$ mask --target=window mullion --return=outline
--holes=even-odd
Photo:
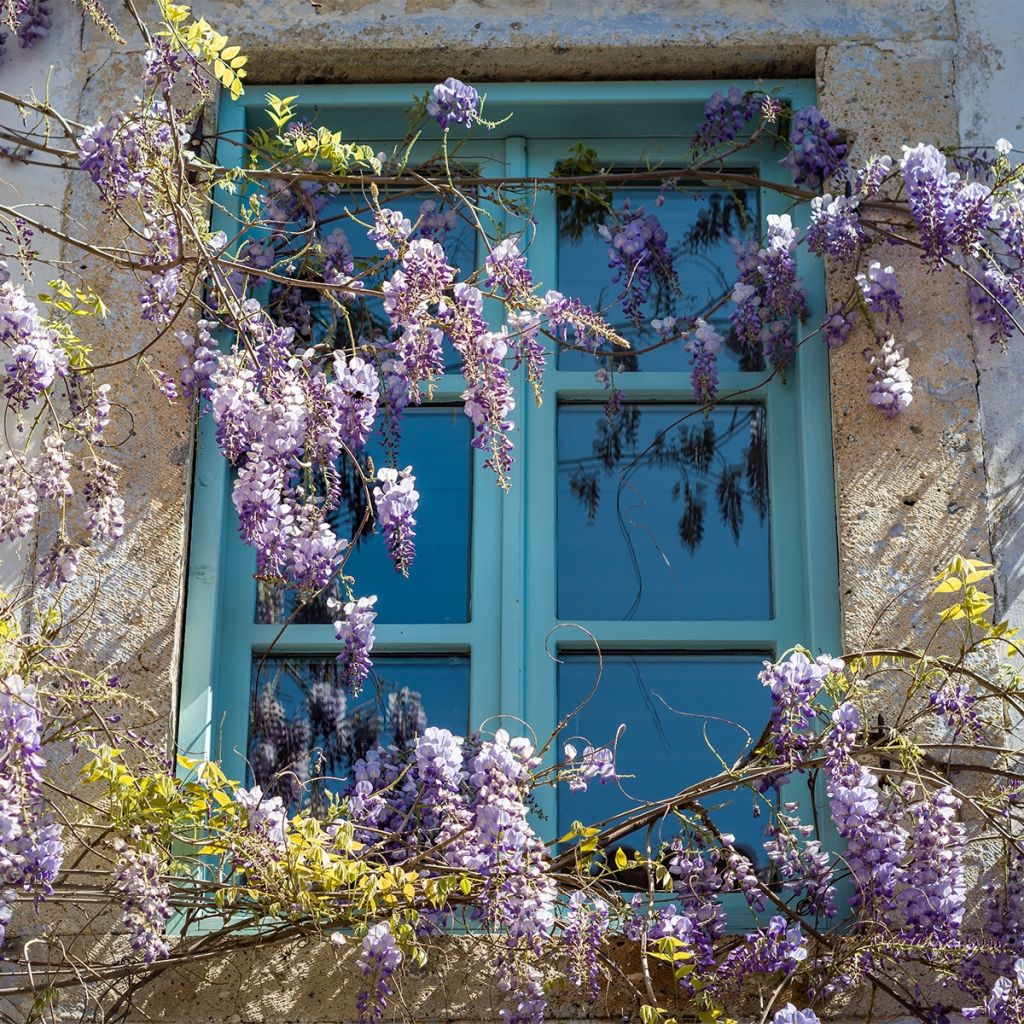
[[[530,451],[521,473],[526,499],[524,562],[526,566],[525,625],[522,646],[524,671],[527,682],[523,714],[543,746],[557,724],[557,664],[553,658],[560,635],[548,636],[555,621],[556,523],[556,437],[557,392],[545,385],[545,400],[539,407],[527,396],[520,418],[527,423]],[[557,222],[555,196],[549,192],[540,192],[536,198],[534,209],[535,234],[528,252],[531,272],[543,290],[557,287]],[[537,793],[538,811],[554,822],[556,813],[556,794],[553,788],[544,788]],[[540,176],[550,171],[550,166],[545,167],[531,152],[529,174]],[[546,764],[550,766],[557,758],[557,749],[553,747],[547,753]],[[553,351],[549,359],[552,372],[556,374],[557,353]]]

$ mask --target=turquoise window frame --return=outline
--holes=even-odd
[[[555,417],[560,400],[605,400],[590,371],[559,370],[551,359],[542,406],[534,406],[521,370],[515,380],[518,396],[514,437],[517,457],[510,494],[502,495],[478,451],[474,453],[470,623],[377,626],[376,655],[449,652],[471,656],[470,721],[474,725],[501,715],[527,721],[539,737],[547,737],[557,722],[556,652],[593,649],[583,632],[559,628],[555,612]],[[841,649],[828,352],[819,339],[812,339],[783,379],[778,375],[741,399],[762,402],[767,410],[773,619],[751,621],[580,622],[609,651],[710,652],[783,651],[799,642],[817,652]],[[238,538],[226,464],[217,451],[211,416],[202,416],[197,431],[177,740],[179,754],[220,760],[229,777],[244,779],[253,654],[313,655],[337,652],[332,625],[256,625],[254,555]],[[572,142],[587,141],[604,161],[658,159],[684,149],[715,82],[503,83],[486,87],[488,110],[496,116],[511,109],[514,117],[460,153],[466,160],[492,162],[504,176],[544,176]],[[407,85],[294,86],[300,111],[336,112],[347,139],[359,141],[401,137],[404,126],[402,111],[426,87]],[[263,90],[254,86],[239,100],[221,99],[217,162],[237,166],[245,152],[239,141],[263,117]],[[616,382],[629,400],[681,403],[693,397],[686,368],[678,372],[618,373]],[[530,258],[534,276],[547,287],[557,287],[555,197],[539,195]],[[822,265],[801,250],[798,262],[808,293],[811,325],[820,322],[826,309]],[[768,89],[796,108],[815,102],[813,82],[740,80],[739,87]],[[777,151],[764,143],[735,162],[771,181],[786,182]],[[760,217],[790,211],[798,227],[807,227],[807,205],[794,207],[779,193],[761,189]],[[220,192],[212,226],[232,236],[243,197]],[[754,385],[764,373],[722,373],[721,395]],[[438,383],[434,400],[451,403],[464,390],[460,375],[448,375]],[[539,792],[538,809],[556,827],[556,793],[550,788]],[[810,800],[805,786],[793,799]]]

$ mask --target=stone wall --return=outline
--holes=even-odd
[[[988,142],[1020,132],[1024,6],[1013,0],[561,0],[212,0],[194,5],[251,56],[249,83],[430,81],[452,74],[474,81],[646,78],[816,77],[820,104],[830,119],[849,134],[857,157],[915,142]],[[1024,507],[1018,483],[1024,440],[1019,398],[1020,345],[1004,355],[973,339],[962,295],[909,254],[889,256],[908,292],[902,340],[917,384],[913,406],[890,424],[863,401],[865,333],[858,333],[832,357],[833,424],[844,638],[849,648],[886,638],[910,643],[928,623],[907,588],[956,552],[998,561],[997,589],[1004,609],[1024,613]],[[173,738],[187,543],[192,428],[183,409],[155,399],[149,379],[125,365],[119,387],[136,396],[132,420],[114,419],[126,440],[112,457],[122,468],[127,538],[101,565],[102,587],[93,594],[98,659],[122,665],[135,690],[154,706],[153,738]],[[342,953],[286,947],[159,979],[142,1002],[138,1017],[193,1022],[239,1020],[334,1021],[354,1018],[351,959]],[[0,69],[0,90],[42,92],[49,60],[55,62],[50,92],[85,121],[132,99],[140,51],[121,52],[61,4],[51,40]],[[490,1014],[469,985],[475,965],[453,961],[450,970],[428,972],[408,995],[416,1017],[466,1019]],[[27,168],[5,171],[0,189],[64,208],[64,227],[97,231],[92,191],[76,178],[65,193],[59,176]],[[142,326],[125,317],[93,339],[114,357],[130,349]],[[111,308],[129,308],[126,283],[111,284],[105,295]],[[17,562],[4,551],[2,587],[17,578]],[[460,962],[466,949],[453,941],[449,956]]]

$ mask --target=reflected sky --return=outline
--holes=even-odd
[[[561,210],[558,252],[558,288],[565,294],[581,299],[602,312],[614,328],[641,350],[659,340],[649,322],[670,315],[680,318],[707,317],[727,340],[729,336],[728,305],[712,313],[712,308],[730,292],[737,275],[730,238],[749,237],[756,222],[754,190],[727,191],[690,188],[661,192],[654,186],[634,186],[613,190],[613,204],[616,211],[644,209],[646,214],[655,214],[666,231],[673,265],[679,279],[679,289],[653,288],[642,311],[644,320],[638,327],[626,316],[621,299],[623,282],[613,283],[608,257],[609,243],[601,237],[595,224],[573,230],[571,210]],[[625,370],[688,371],[689,359],[680,340],[631,360],[614,360],[615,366]],[[564,350],[559,353],[558,365],[560,369],[593,370],[594,358],[588,354]],[[720,371],[754,368],[740,365],[739,351],[729,348],[728,340],[719,357]],[[615,218],[606,214],[601,219],[613,230]],[[659,194],[665,198],[661,208],[654,204]]]
[[[399,466],[412,465],[421,498],[417,516],[416,555],[407,578],[396,572],[380,533],[364,532],[346,564],[345,573],[356,578],[355,591],[360,595],[377,594],[378,623],[464,622],[469,621],[472,458],[470,421],[460,406],[423,406],[407,409],[402,421]],[[363,516],[364,494],[350,466],[343,464],[342,502],[332,519],[339,536],[350,538]],[[257,591],[256,622],[283,622],[296,608],[295,592],[259,580]],[[302,610],[295,622],[333,622],[333,617],[322,599]],[[387,455],[377,434],[366,449],[377,466],[387,465]]]
[[[602,405],[562,404],[557,414],[557,575],[559,619],[575,621],[593,619],[663,620],[770,619],[771,595],[766,436],[763,407],[755,405],[718,405],[707,418],[694,405],[626,403],[618,415],[608,418]]]
[[[730,765],[759,737],[771,709],[769,693],[756,679],[766,655],[639,655],[605,653],[601,678],[593,695],[588,698],[597,677],[599,663],[593,655],[561,654],[558,672],[558,712],[560,720],[584,704],[571,718],[558,743],[572,742],[581,752],[585,741],[597,746],[611,745],[622,722],[628,724],[617,746],[616,768],[620,776],[632,775],[618,784],[591,783],[586,793],[574,793],[563,785],[558,792],[558,835],[566,835],[575,819],[590,825],[637,806],[635,802],[662,799],[722,770],[714,751]],[[757,866],[765,862],[762,833],[765,817],[753,818],[751,794],[745,789],[707,804],[718,829],[732,833]],[[652,848],[676,834],[677,830],[670,821],[652,837]],[[646,838],[642,831],[626,840],[627,845],[642,849]]]

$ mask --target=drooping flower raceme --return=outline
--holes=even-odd
[[[804,184],[813,189],[820,188],[824,181],[844,167],[847,148],[820,110],[811,106],[799,110],[795,113],[789,136],[791,151],[780,163],[793,173],[796,185]]]
[[[370,982],[370,988],[360,992],[357,1001],[361,1022],[378,1022],[383,1015],[388,998],[394,993],[390,980],[404,958],[387,922],[379,922],[370,926],[361,943],[361,950],[358,962],[361,972]]]
[[[44,390],[52,385],[57,376],[64,376],[68,367],[67,355],[56,343],[55,335],[43,325],[37,306],[26,298],[23,287],[7,280],[0,284],[0,360],[5,376],[3,383],[4,394],[15,408],[26,409],[40,398]]]
[[[691,361],[691,384],[698,402],[703,405],[713,404],[717,395],[718,381],[717,359],[723,340],[719,333],[702,319],[698,319],[693,338],[686,345]]]
[[[375,595],[344,603],[343,610],[344,617],[334,623],[336,638],[341,641],[343,646],[338,658],[342,671],[343,683],[354,693],[358,693],[371,667],[370,655],[375,639],[374,625],[376,613],[373,607],[377,599]]]
[[[909,359],[902,356],[896,345],[894,336],[890,334],[882,341],[878,350],[866,349],[863,354],[869,365],[868,382],[868,393],[869,401],[891,419],[910,405],[913,400],[913,379],[908,371]]]
[[[879,261],[870,261],[867,273],[857,273],[856,278],[868,307],[872,312],[884,314],[887,323],[893,313],[902,321],[903,316],[897,278],[892,266],[883,267]]]
[[[743,92],[738,85],[732,85],[726,93],[714,92],[705,104],[703,117],[701,122],[694,131],[692,144],[695,151],[706,151],[724,143],[732,141],[746,126],[758,110],[760,102],[758,95]]]
[[[141,954],[146,964],[168,957],[169,949],[164,929],[172,914],[169,904],[170,891],[166,881],[161,878],[161,859],[155,851],[137,850],[120,839],[114,844],[119,854],[118,871],[115,883],[121,902],[123,923],[129,929],[129,944],[134,951]]]
[[[507,334],[490,331],[483,317],[483,301],[481,292],[473,286],[460,282],[454,286],[454,301],[446,303],[443,318],[454,347],[462,357],[462,372],[468,387],[463,394],[464,410],[474,424],[473,446],[490,453],[485,464],[494,470],[502,487],[508,488],[508,473],[512,463],[512,443],[508,435],[513,426],[508,417],[515,407],[508,369],[503,363],[508,350]]]
[[[235,799],[246,813],[248,830],[265,839],[278,848],[285,846],[286,809],[280,796],[268,796],[258,784],[248,789],[240,787],[235,790]]]
[[[416,520],[415,515],[420,500],[410,465],[403,469],[383,468],[378,471],[379,485],[373,489],[378,521],[383,531],[389,554],[397,570],[407,575],[415,553],[414,542]]]
[[[772,1024],[820,1024],[819,1018],[811,1009],[798,1010],[791,1002],[775,1013],[772,1019]]]
[[[598,957],[609,926],[609,911],[607,903],[598,896],[589,901],[583,892],[575,892],[569,899],[563,937],[566,959],[566,973],[570,983],[590,999],[595,999],[599,993],[600,971]]]
[[[32,893],[38,898],[49,893],[61,867],[64,851],[61,827],[46,809],[42,793],[42,784],[45,761],[41,752],[43,726],[36,688],[17,674],[0,681],[0,947],[3,942],[12,907],[19,891]]]
[[[578,753],[576,747],[567,742],[564,746],[564,753],[568,763],[568,783],[570,791],[586,791],[590,782],[598,778],[602,784],[618,781],[618,776],[615,770],[614,751],[608,747],[596,748],[589,744],[585,747],[578,764],[576,760]]]
[[[947,943],[955,942],[966,908],[966,883],[964,857],[966,850],[965,828],[955,819],[961,803],[948,787],[942,787],[911,807],[910,859],[901,896],[905,930],[909,937]]]
[[[771,733],[778,764],[794,767],[800,765],[813,737],[813,727],[817,713],[813,703],[829,675],[842,670],[843,663],[825,654],[813,662],[801,651],[795,651],[786,661],[775,663],[765,662],[758,679],[770,690],[772,700]]]
[[[859,200],[856,196],[849,198],[827,194],[811,199],[811,226],[807,234],[807,246],[819,255],[827,254],[841,261],[848,261],[854,258],[864,237],[857,213]]]
[[[645,213],[644,207],[630,208],[627,199],[614,226],[600,225],[598,230],[602,238],[609,243],[608,253],[609,267],[614,270],[613,282],[621,283],[623,290],[623,308],[627,316],[638,325],[641,319],[641,308],[647,301],[652,284],[656,282],[663,290],[671,292],[678,289],[679,281],[674,265],[674,256],[669,246],[667,233],[656,215]]]

